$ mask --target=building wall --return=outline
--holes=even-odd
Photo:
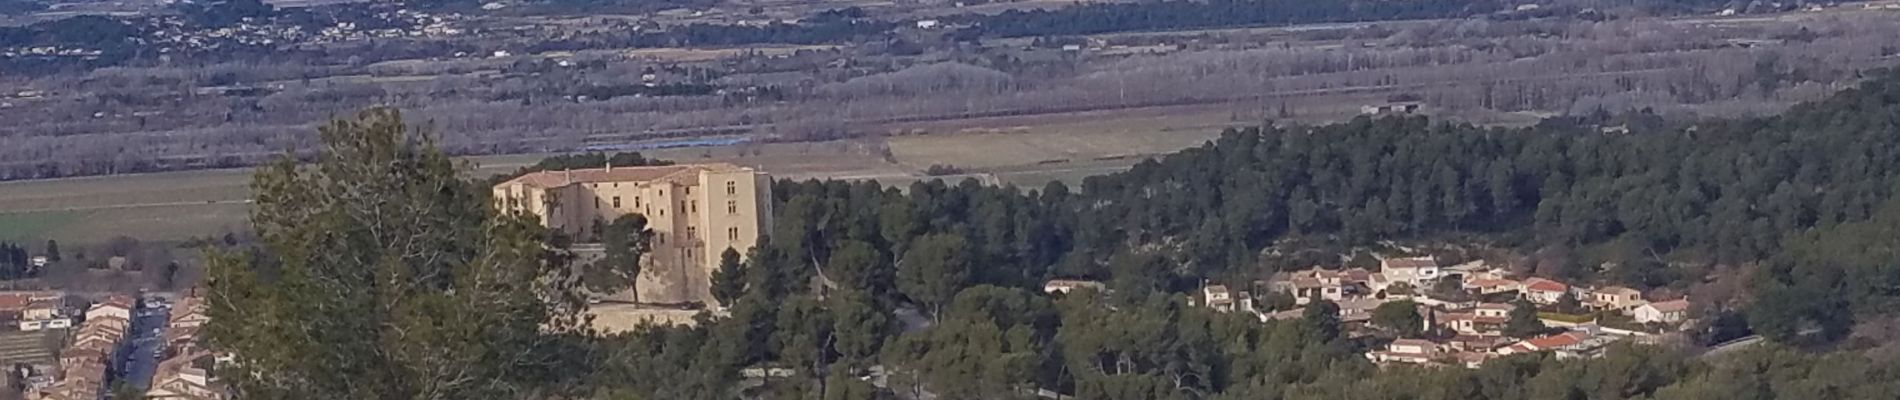
[[[770,175],[747,169],[701,169],[689,175],[647,181],[574,183],[563,187],[543,189],[518,182],[503,183],[494,189],[498,207],[539,217],[545,227],[568,233],[579,241],[594,241],[596,228],[624,215],[637,214],[645,216],[654,237],[636,286],[638,292],[608,295],[612,300],[651,303],[677,303],[698,302],[713,304],[709,283],[711,275],[718,268],[720,255],[729,247],[745,255],[772,226]]]

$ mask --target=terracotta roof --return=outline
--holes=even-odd
[[[32,303],[33,299],[31,295],[23,293],[0,293],[0,310],[12,312],[16,312],[24,310]]]
[[[105,304],[122,307],[129,309],[135,308],[136,302],[132,297],[121,295],[114,295],[107,298],[104,302]]]
[[[1392,342],[1390,346],[1418,346],[1427,349],[1434,349],[1438,344],[1425,340],[1419,339],[1397,339]]]
[[[1672,312],[1680,312],[1685,311],[1690,307],[1690,303],[1685,299],[1678,299],[1680,300],[1675,300],[1651,303],[1648,306],[1665,313]]]
[[[1526,290],[1531,291],[1558,292],[1563,292],[1568,291],[1568,285],[1547,279],[1537,278],[1533,278],[1525,282],[1525,286]]]
[[[1582,344],[1585,338],[1580,333],[1570,332],[1561,334],[1551,335],[1530,339],[1524,342],[1539,350],[1547,350]]]
[[[1213,294],[1225,294],[1229,293],[1229,289],[1223,285],[1212,285],[1208,286],[1204,289],[1206,293]]]
[[[532,172],[505,182],[503,184],[519,183],[540,188],[555,188],[577,183],[614,182],[643,182],[663,179],[686,185],[697,185],[697,179],[683,179],[684,172],[705,170],[716,171],[736,171],[745,169],[732,164],[722,163],[710,163],[708,164],[689,164],[662,166],[616,167]]]

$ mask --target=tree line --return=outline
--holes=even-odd
[[[24,245],[5,242],[0,242],[0,280],[11,280],[27,278],[37,275],[37,268],[32,266],[30,253]]]
[[[953,34],[960,38],[995,37],[1067,36],[1131,31],[1179,30],[1247,26],[1304,24],[1334,22],[1440,18],[1482,14],[1498,10],[1503,6],[1493,1],[1441,0],[1403,2],[1371,1],[1340,1],[1314,2],[1291,0],[1213,0],[1122,3],[1094,3],[1053,9],[1011,10],[996,15],[965,15],[957,19],[972,25]]]

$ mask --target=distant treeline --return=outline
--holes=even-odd
[[[1014,10],[991,16],[964,16],[959,19],[974,24],[958,33],[958,37],[973,38],[987,36],[1014,37],[1060,35],[1081,35],[1128,31],[1170,30],[1261,25],[1285,25],[1311,23],[1391,20],[1454,17],[1492,12],[1501,9],[1501,3],[1487,0],[1433,0],[1411,1],[1350,0],[1340,1],[1273,0],[1215,0],[1211,1],[1174,1],[1119,3],[1098,3],[1047,10],[1018,11]]]

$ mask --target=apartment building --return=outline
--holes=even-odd
[[[495,185],[492,196],[502,210],[536,216],[545,227],[566,233],[584,243],[598,237],[598,228],[621,216],[635,214],[645,216],[654,234],[638,288],[639,301],[650,303],[714,303],[709,287],[710,274],[718,267],[720,254],[730,247],[744,255],[755,243],[758,237],[771,229],[771,205],[770,176],[760,171],[724,163],[659,166],[621,167],[535,172]]]

